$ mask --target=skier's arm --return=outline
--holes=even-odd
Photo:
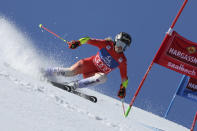
[[[109,41],[102,39],[91,39],[93,38],[89,39],[86,43],[97,47],[99,48],[103,48],[107,43]]]
[[[69,48],[74,49],[75,49],[81,45],[84,44],[89,40],[90,40],[90,37],[85,37],[83,38],[82,38],[76,41],[74,40],[70,42],[67,42],[69,46]]]
[[[128,82],[127,69],[127,63],[125,62],[123,63],[119,66],[121,78],[121,83],[122,81],[121,85],[122,84],[124,88],[127,88]]]
[[[84,44],[86,43],[90,40],[92,39],[89,37],[85,37],[80,39],[79,40],[81,44]]]
[[[99,48],[103,48],[103,47],[106,43],[106,42],[110,40],[97,39],[93,39],[89,37],[85,37],[83,38],[82,38],[76,41],[66,42],[69,44],[69,48],[74,49],[83,44],[87,44],[85,43],[98,47]]]
[[[126,89],[128,85],[127,69],[127,65],[126,62],[122,64],[121,64],[119,68],[120,70],[121,78],[121,82],[120,89],[118,93],[118,97],[122,99],[126,96]]]
[[[81,44],[83,44],[87,43],[88,44],[95,46],[99,48],[103,48],[103,45],[106,44],[107,40],[108,42],[109,40],[98,39],[94,39],[89,37],[85,37],[80,39],[79,40]]]

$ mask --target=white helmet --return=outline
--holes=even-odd
[[[132,40],[131,36],[127,33],[123,32],[121,32],[115,36],[115,40],[114,44],[118,46],[121,46],[123,50],[124,51],[125,51],[127,47],[131,45]]]

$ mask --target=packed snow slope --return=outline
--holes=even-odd
[[[91,90],[85,89],[81,89],[81,91],[95,96],[99,99],[96,104],[64,91],[56,88],[46,82],[39,80],[39,68],[46,66],[47,60],[37,53],[35,48],[33,47],[30,39],[28,39],[27,35],[21,33],[14,25],[4,18],[0,18],[0,95],[0,131],[45,131],[43,130],[51,131],[188,131],[189,129],[167,120],[135,107],[133,107],[128,117],[124,119],[121,102],[112,98]],[[46,63],[42,62],[44,58]],[[125,104],[125,108],[129,106]]]

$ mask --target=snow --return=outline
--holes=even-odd
[[[46,82],[38,80],[39,76],[38,70],[40,66],[45,65],[42,60],[42,56],[37,56],[35,49],[31,46],[31,42],[26,35],[22,34],[14,25],[4,18],[0,18],[0,42],[1,46],[0,53],[0,116],[0,131],[45,131],[43,130],[51,131],[124,131],[177,131],[188,131],[189,129],[170,121],[164,119],[160,117],[135,107],[132,108],[128,117],[124,119],[121,102],[117,100],[99,93],[95,91],[87,89],[80,90],[97,97],[98,101],[96,104],[64,91],[53,86]],[[126,109],[128,106],[126,103],[125,105]]]

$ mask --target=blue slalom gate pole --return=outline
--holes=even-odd
[[[187,86],[185,84],[188,79],[188,76],[184,75],[183,76],[179,85],[175,92],[171,101],[166,112],[164,116],[164,118],[166,118],[171,108],[176,96],[178,91],[179,91],[180,87],[185,86]]]

